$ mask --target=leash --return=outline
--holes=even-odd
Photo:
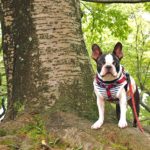
[[[126,73],[127,80],[129,85],[129,89],[132,102],[132,105],[135,118],[137,122],[138,127],[143,134],[144,132],[144,131],[138,117],[135,105],[135,101],[133,92],[130,78],[128,73]]]

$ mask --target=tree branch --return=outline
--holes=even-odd
[[[140,120],[140,122],[149,121],[150,119],[150,118],[147,118]]]
[[[150,2],[150,0],[81,0],[84,1],[89,2],[102,3],[139,3],[146,2]]]
[[[144,92],[150,96],[150,90],[144,87],[143,90]]]
[[[140,100],[141,107],[142,105],[145,109],[146,110],[149,112],[150,112],[150,108],[141,101]]]

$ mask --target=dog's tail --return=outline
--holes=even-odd
[[[2,98],[2,106],[0,110],[0,122],[3,120],[6,112],[5,104],[5,100],[6,99]]]

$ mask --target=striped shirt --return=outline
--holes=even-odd
[[[99,75],[96,75],[96,79],[94,85],[94,86],[99,93],[103,96],[105,100],[114,101],[118,100],[118,97],[117,97],[120,92],[122,89],[123,88],[127,85],[127,81],[126,77],[124,73],[122,73],[121,77],[118,79],[112,82],[104,82],[97,76]],[[130,99],[130,97],[126,96],[129,97],[126,99]]]

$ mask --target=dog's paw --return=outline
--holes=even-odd
[[[91,129],[97,129],[101,127],[103,123],[101,120],[97,120],[91,127]]]
[[[119,120],[118,127],[123,128],[127,127],[128,125],[126,120]]]

